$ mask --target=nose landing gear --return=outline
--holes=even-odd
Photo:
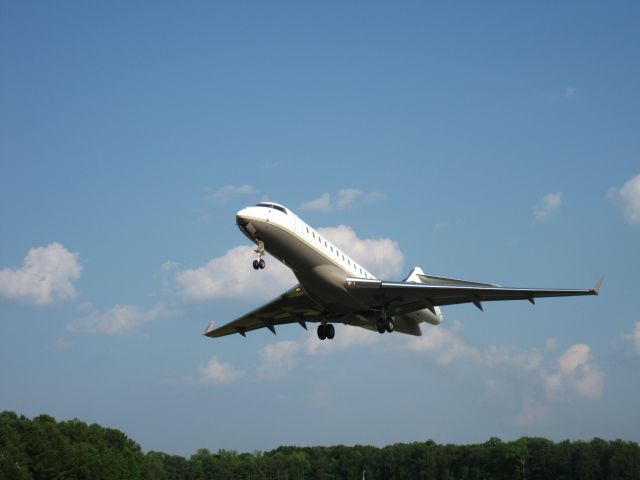
[[[265,255],[264,243],[262,240],[258,240],[257,248],[253,250],[255,251],[254,252],[258,254],[258,259],[254,260],[253,263],[253,268],[256,270],[265,268],[265,261],[262,257]]]

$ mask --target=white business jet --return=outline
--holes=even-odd
[[[298,323],[307,330],[306,322],[317,322],[317,335],[321,340],[335,338],[334,322],[357,326],[382,333],[395,331],[416,336],[421,336],[420,324],[424,322],[434,325],[440,324],[443,318],[440,306],[464,303],[472,303],[481,310],[483,301],[512,300],[527,300],[533,304],[536,297],[598,295],[602,280],[592,289],[543,289],[515,288],[428,275],[416,266],[405,280],[400,282],[380,280],[285,207],[271,202],[264,202],[240,210],[236,216],[236,222],[241,231],[257,245],[253,268],[257,270],[265,268],[264,254],[268,252],[292,270],[299,283],[267,304],[218,328],[213,321],[204,333],[211,338],[237,333],[245,337],[247,332],[266,327],[275,334],[277,325]]]

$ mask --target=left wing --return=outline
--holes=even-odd
[[[483,301],[516,300],[527,300],[534,304],[534,298],[571,296],[598,295],[602,285],[603,279],[593,289],[540,289],[501,287],[497,285],[476,283],[442,278],[440,283],[393,282],[349,277],[346,281],[346,287],[349,292],[363,301],[373,304],[383,305],[389,309],[391,314],[400,313],[407,313],[426,308],[433,310],[435,306],[441,306],[465,303],[472,303],[481,310]]]
[[[306,320],[316,321],[321,312],[319,308],[304,291],[302,287],[298,284],[272,301],[245,315],[218,328],[215,327],[215,321],[211,322],[204,335],[211,337],[219,337],[237,333],[245,336],[246,332],[266,327],[275,334],[275,326],[297,322],[306,329]]]

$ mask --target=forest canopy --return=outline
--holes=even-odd
[[[194,479],[314,480],[409,479],[640,479],[640,446],[635,442],[619,440],[562,441],[557,443],[543,438],[523,437],[515,441],[505,442],[493,437],[483,444],[463,445],[439,445],[431,440],[386,446],[381,448],[366,445],[301,447],[283,446],[267,452],[240,453],[224,449],[214,453],[202,448],[188,458],[154,451],[144,452],[139,444],[118,430],[85,423],[77,419],[59,422],[49,415],[40,415],[31,419],[6,410],[0,414],[0,479]]]

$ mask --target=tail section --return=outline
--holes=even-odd
[[[443,319],[443,314],[438,306],[432,306],[430,307],[400,316],[406,321],[411,321],[417,323],[426,322],[436,326],[441,323]],[[429,283],[435,284],[442,283],[442,280],[453,281],[452,279],[446,279],[443,277],[435,277],[426,275],[422,269],[416,266],[411,271],[404,281],[404,282],[428,284]]]
[[[438,276],[430,275],[425,274],[420,267],[414,267],[407,277],[404,281],[409,282],[427,284],[473,286],[488,286],[499,287],[495,284],[483,283]]]

